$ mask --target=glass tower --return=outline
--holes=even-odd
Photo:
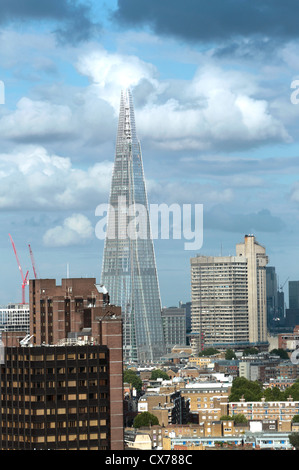
[[[151,235],[149,215],[140,144],[137,138],[132,96],[129,90],[121,91],[120,108],[114,168],[113,172],[108,213],[108,219],[103,261],[101,282],[108,290],[111,303],[121,306],[123,319],[123,344],[124,360],[145,362],[158,360],[165,352],[165,346],[161,314],[161,303],[153,243]]]

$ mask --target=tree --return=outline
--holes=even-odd
[[[159,422],[158,418],[154,415],[148,412],[142,412],[136,416],[134,420],[133,425],[134,428],[147,427],[153,425],[157,425],[160,423]]]
[[[289,355],[288,355],[287,351],[281,348],[277,348],[279,349],[274,349],[270,351],[270,355],[278,355],[280,358],[285,359],[289,359]]]
[[[227,349],[225,355],[225,359],[227,360],[231,360],[236,358],[235,352],[231,349]]]
[[[267,388],[264,391],[264,397],[266,401],[279,401],[284,400],[284,392],[283,392],[276,386],[277,387]]]
[[[240,423],[247,423],[247,418],[242,414],[237,414],[232,416],[226,415],[224,415],[220,417],[220,420],[229,421],[234,421],[235,424]]]
[[[220,352],[217,349],[210,347],[208,348],[207,348],[202,351],[199,354],[200,358],[202,356],[212,356],[217,354]]]
[[[152,371],[151,378],[153,380],[158,380],[156,379],[161,378],[165,380],[169,380],[169,377],[167,373],[166,372],[159,369],[157,369]]]
[[[244,377],[236,377],[233,381],[231,391],[229,398],[229,402],[238,401],[244,396],[245,401],[259,401],[263,395],[263,391],[262,387],[258,382],[249,380]]]
[[[297,379],[293,384],[293,385],[287,388],[286,389],[283,393],[283,400],[287,400],[290,397],[294,399],[292,400],[299,401],[299,380]]]
[[[132,370],[132,369],[128,369],[124,371],[123,378],[124,383],[128,383],[132,385],[137,391],[141,391],[142,387],[142,381],[135,371]]]
[[[293,433],[289,434],[289,440],[292,446],[295,447],[296,450],[299,450],[299,433],[295,432],[297,433]]]
[[[241,414],[237,414],[233,416],[234,423],[237,424],[243,423],[247,423],[247,419],[246,416],[240,413]]]
[[[247,347],[249,348],[245,348],[243,352],[243,356],[252,355],[258,354],[259,350],[257,348],[251,347]]]

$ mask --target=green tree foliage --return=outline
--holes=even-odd
[[[235,352],[231,349],[227,349],[225,355],[225,359],[227,360],[231,360],[236,358]]]
[[[266,401],[281,401],[285,400],[285,394],[277,387],[273,387],[271,388],[267,388],[264,390],[264,394],[263,394]]]
[[[153,380],[157,380],[158,378],[162,378],[164,380],[169,380],[169,376],[168,375],[166,372],[159,369],[157,369],[152,371],[151,378]]]
[[[199,354],[200,358],[202,356],[212,356],[219,353],[220,352],[216,349],[211,347],[209,348],[207,348],[200,352]]]
[[[247,423],[247,418],[242,414],[237,414],[232,416],[226,415],[224,415],[220,417],[220,420],[225,421],[234,421],[235,424],[240,423]]]
[[[245,356],[251,355],[258,354],[259,350],[257,348],[251,347],[249,347],[244,349],[243,354]]]
[[[135,417],[133,424],[134,428],[147,427],[153,425],[157,425],[160,423],[159,422],[158,418],[154,415],[148,412],[142,412]]]
[[[245,401],[258,401],[262,399],[260,398],[265,398],[266,401],[287,401],[290,396],[295,401],[299,401],[299,379],[291,386],[286,389],[287,390],[282,391],[277,387],[263,389],[261,384],[258,382],[249,381],[249,380],[243,377],[238,377],[233,380],[231,391],[229,398],[229,402],[238,401],[244,396]]]
[[[299,450],[299,433],[293,433],[289,434],[289,440],[292,446],[295,447],[296,450]]]
[[[128,383],[132,385],[137,391],[141,391],[142,387],[142,381],[135,371],[134,371],[130,369],[127,369],[124,371],[123,378],[124,383]]]
[[[288,355],[287,351],[281,348],[277,349],[274,349],[270,351],[270,355],[276,355],[283,359],[289,359],[289,355]]]
[[[262,385],[255,381],[250,381],[243,377],[238,377],[234,379],[232,384],[231,393],[229,397],[229,402],[238,401],[244,396],[245,401],[258,401],[263,397],[263,392]]]
[[[247,423],[247,419],[245,415],[241,414],[237,414],[233,416],[234,423],[236,424]]]
[[[299,380],[297,379],[292,386],[288,387],[284,392],[285,400],[290,396],[292,397],[294,401],[299,401]]]

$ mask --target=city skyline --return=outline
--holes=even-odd
[[[190,0],[183,6],[177,1],[159,3],[154,0],[141,11],[136,0],[104,2],[72,2],[61,0],[42,5],[36,0],[28,0],[23,10],[18,3],[2,2],[0,8],[1,47],[0,52],[0,207],[1,211],[0,252],[2,263],[0,290],[0,305],[21,301],[21,278],[8,234],[13,237],[24,273],[29,269],[29,277],[33,277],[28,245],[32,246],[39,275],[43,278],[94,277],[100,280],[104,242],[96,237],[96,207],[108,201],[113,164],[120,89],[130,87],[133,93],[139,138],[142,144],[149,204],[203,204],[203,246],[193,251],[184,250],[184,239],[155,240],[162,306],[170,306],[191,300],[190,258],[198,253],[213,256],[233,254],[235,245],[247,234],[254,234],[267,251],[270,266],[275,266],[280,286],[287,280],[299,280],[299,272],[294,261],[298,255],[298,194],[299,136],[297,126],[299,107],[295,101],[299,66],[297,57],[299,37],[294,22],[299,6],[293,1],[285,9],[279,1],[271,2],[271,15],[268,1],[254,1],[240,9],[238,3],[233,0],[224,5],[218,0],[211,1],[208,5]],[[171,8],[173,16],[166,15],[164,8]]]

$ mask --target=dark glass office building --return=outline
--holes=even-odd
[[[1,450],[110,450],[110,410],[109,381],[109,351],[107,346],[97,345],[72,346],[5,347],[5,364],[1,364],[1,389],[0,436]]]

